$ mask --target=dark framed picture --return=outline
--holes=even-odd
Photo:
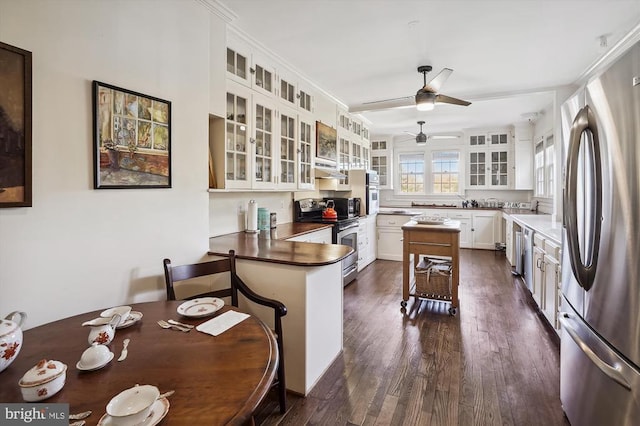
[[[171,188],[171,102],[100,82],[94,80],[93,85],[94,164],[94,189],[152,188]]]
[[[329,160],[336,161],[337,157],[337,133],[336,129],[328,126],[316,120],[316,155],[317,157]]]
[[[0,42],[0,208],[9,207],[32,207],[32,56],[31,52],[9,45]]]

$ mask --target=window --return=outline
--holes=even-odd
[[[431,173],[432,179],[432,193],[459,193],[459,152],[453,151],[454,152],[438,151],[432,153],[432,169]]]
[[[546,188],[546,193],[547,197],[553,197],[554,193],[554,156],[555,158],[554,140],[553,135],[548,135],[545,141],[545,166]]]
[[[421,154],[399,154],[399,167],[400,187],[401,193],[424,193],[424,169],[425,163],[424,158],[424,154],[420,153]]]
[[[553,134],[549,134],[538,141],[535,146],[534,164],[535,170],[535,195],[538,197],[553,197],[554,193],[555,153]]]
[[[535,146],[534,164],[535,174],[535,196],[544,196],[544,185],[545,181],[544,176],[544,141],[542,138]]]

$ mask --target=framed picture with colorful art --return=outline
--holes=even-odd
[[[316,157],[336,161],[337,157],[337,133],[336,129],[329,126],[318,121],[316,121]]]
[[[32,207],[32,56],[31,52],[9,45],[0,42],[0,207]]]
[[[171,102],[101,82],[93,81],[94,163],[94,189],[152,188],[171,188]]]

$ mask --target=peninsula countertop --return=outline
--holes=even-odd
[[[256,234],[241,232],[212,237],[209,240],[210,247],[208,252],[210,255],[227,256],[229,251],[233,249],[237,258],[300,266],[319,266],[337,263],[353,252],[352,248],[344,245],[286,241],[285,239],[331,227],[333,225],[306,223],[289,223],[278,225],[274,233],[275,238],[264,238]]]

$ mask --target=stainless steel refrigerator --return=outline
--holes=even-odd
[[[640,425],[640,44],[635,44],[604,72],[593,78],[562,106],[564,179],[562,279],[560,392],[563,408],[572,425]]]

